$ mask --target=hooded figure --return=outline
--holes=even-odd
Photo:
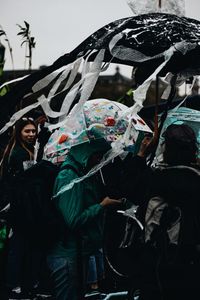
[[[63,233],[63,237],[55,246],[51,251],[47,259],[54,285],[54,295],[56,299],[63,299],[78,300],[77,292],[79,287],[81,270],[80,265],[88,263],[89,256],[102,247],[103,227],[103,217],[104,207],[111,204],[115,201],[107,197],[105,198],[104,188],[101,180],[97,173],[76,184],[70,189],[64,192],[55,198],[57,208],[61,213],[67,226]],[[109,144],[102,138],[101,138],[72,147],[66,160],[63,164],[56,180],[54,188],[55,195],[66,185],[76,178],[81,177],[87,173],[95,164],[99,163],[102,157],[110,148]],[[110,202],[104,206],[104,203],[108,200]],[[86,273],[83,279],[81,279],[82,283],[85,280]]]
[[[84,239],[83,252],[85,254],[90,254],[102,244],[102,215],[103,211],[102,207],[99,203],[105,196],[102,183],[96,174],[78,183],[77,183],[70,189],[61,194],[60,196],[55,199],[56,205],[63,215],[68,231],[66,239],[59,244],[57,250],[61,254],[67,256],[69,255],[73,257],[77,253],[76,240],[76,233],[81,232],[82,238]],[[96,164],[99,162],[104,153],[108,151],[110,147],[104,139],[92,140],[94,141],[84,143],[71,148],[70,152],[62,166],[55,183],[54,190],[55,194],[59,192],[61,188],[62,188],[76,178],[84,175],[88,172],[90,167],[92,167],[92,159],[97,158]]]

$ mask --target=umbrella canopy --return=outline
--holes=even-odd
[[[163,127],[160,136],[159,142],[156,153],[155,159],[155,163],[157,163],[162,162],[163,156],[163,150],[164,137],[163,135],[169,125],[174,124],[185,124],[189,126],[194,130],[197,139],[198,153],[197,155],[199,159],[200,157],[200,125],[199,127],[200,121],[200,111],[192,109],[185,107],[175,107],[175,108],[168,111],[168,115],[163,125]]]
[[[134,138],[137,134],[137,131],[151,132],[151,130],[142,118],[136,114],[130,117],[128,107],[120,103],[106,99],[93,99],[95,100],[90,100],[84,103],[83,108],[78,112],[76,112],[76,106],[74,107],[63,125],[52,134],[45,148],[45,157],[55,163],[63,161],[69,149],[74,146],[94,139],[103,138],[111,144],[119,139],[126,131],[131,121],[130,135],[131,139],[130,144],[134,143]]]

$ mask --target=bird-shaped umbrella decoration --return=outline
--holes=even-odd
[[[155,78],[156,75],[164,76],[168,73],[178,74],[185,79],[193,75],[198,75],[200,71],[200,47],[199,43],[200,39],[200,22],[196,20],[171,14],[161,13],[149,13],[117,20],[106,25],[91,35],[72,51],[57,59],[52,65],[34,73],[20,81],[3,97],[1,97],[0,102],[2,109],[0,113],[0,122],[1,133],[5,131],[8,126],[4,128],[5,124],[12,115],[17,104],[23,99],[24,103],[28,102],[29,98],[34,99],[34,105],[17,115],[13,116],[11,125],[23,114],[29,110],[41,105],[46,113],[52,116],[64,115],[68,114],[70,107],[79,94],[81,103],[88,100],[91,94],[100,73],[105,66],[104,63],[119,63],[132,66],[137,69],[135,74],[137,84],[142,85],[149,78]],[[57,114],[48,109],[52,99],[58,93],[58,89],[60,93],[68,92],[61,107],[61,111]],[[80,81],[74,85],[73,84],[76,75],[80,69],[82,65],[82,76]],[[60,90],[59,88],[65,79],[66,83]],[[144,99],[144,94],[142,96],[140,108]],[[137,91],[134,96],[137,102]]]

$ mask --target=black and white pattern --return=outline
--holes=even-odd
[[[200,22],[196,20],[170,14],[158,13],[150,13],[121,19],[113,22],[101,28],[90,36],[71,52],[66,54],[59,58],[50,66],[36,72],[18,82],[5,96],[0,99],[1,103],[0,122],[0,133],[5,132],[9,126],[13,125],[15,121],[28,111],[41,105],[46,115],[53,118],[58,118],[59,122],[65,118],[76,100],[80,108],[87,99],[88,101],[100,73],[105,67],[106,62],[108,67],[110,62],[119,63],[137,67],[136,76],[139,85],[139,98],[137,98],[138,92],[135,93],[136,97],[135,102],[139,103],[137,111],[141,109],[147,89],[151,81],[157,75],[164,76],[169,73],[181,74],[186,77],[200,74]],[[63,95],[63,101],[59,111],[53,111],[51,107],[51,102],[56,96],[61,94]],[[29,103],[33,103],[13,116],[14,108],[23,99]],[[74,80],[82,65],[82,76],[79,82],[74,85]],[[61,88],[61,83],[65,80],[66,84]],[[12,115],[10,122],[6,124]],[[150,82],[146,85],[145,80]]]

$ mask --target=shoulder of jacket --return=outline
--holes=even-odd
[[[77,166],[76,168],[76,166],[69,163],[70,164],[66,164],[62,166],[61,165],[59,172],[66,171],[70,173],[74,173],[79,176],[83,175],[81,173],[81,172]]]
[[[199,170],[198,166],[191,166],[181,165],[171,166],[167,165],[163,165],[161,166],[160,166],[156,169],[154,170],[158,170],[162,172],[163,171],[168,171],[172,170],[176,171],[177,170],[190,172],[191,174],[191,172],[199,176],[200,176],[200,168]]]
[[[13,149],[10,155],[10,157],[18,157],[25,156],[29,156],[28,152],[22,147],[18,145],[16,145]]]

